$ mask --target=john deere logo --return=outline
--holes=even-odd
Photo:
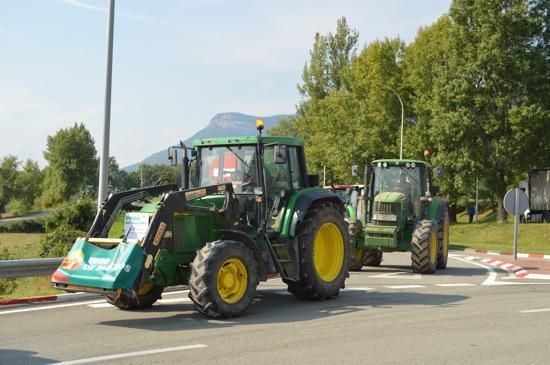
[[[61,268],[69,270],[74,270],[79,268],[82,264],[84,258],[84,254],[81,250],[77,250],[79,251],[70,252],[68,256],[64,259],[60,266]]]

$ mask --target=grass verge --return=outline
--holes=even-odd
[[[508,217],[509,222],[504,224],[497,224],[495,215],[489,212],[486,212],[480,215],[478,224],[473,223],[469,225],[467,215],[461,214],[457,216],[458,223],[452,225],[450,229],[450,240],[451,248],[462,249],[467,248],[509,253],[513,252],[514,217]],[[539,253],[550,254],[550,224],[540,223],[520,223],[518,231],[518,252],[525,253]]]

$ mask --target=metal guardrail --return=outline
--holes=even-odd
[[[0,278],[10,278],[27,277],[51,275],[63,261],[63,258],[48,258],[44,259],[32,259],[10,260],[0,260]]]

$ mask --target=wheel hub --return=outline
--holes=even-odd
[[[232,258],[225,261],[221,266],[218,272],[217,279],[217,288],[220,298],[225,302],[231,304],[235,303],[242,299],[246,291],[248,282],[248,276],[246,268],[242,261],[236,258]]]

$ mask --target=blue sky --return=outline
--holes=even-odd
[[[358,30],[361,46],[375,39],[398,36],[410,43],[420,26],[429,25],[449,9],[450,0],[279,0],[214,0],[176,1],[116,0],[110,154],[123,166],[140,161],[149,155],[190,136],[205,126],[215,113],[235,111],[256,115],[293,113],[299,97],[296,86],[301,80],[301,73],[309,54],[315,32],[334,32],[337,18],[345,16],[350,26]],[[78,121],[84,122],[94,137],[98,152],[101,148],[106,50],[106,0],[0,0],[0,158],[12,153],[22,160],[30,158],[45,166],[42,152],[45,148],[47,136]]]

